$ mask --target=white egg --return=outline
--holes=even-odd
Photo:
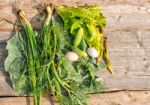
[[[78,55],[74,52],[68,52],[67,51],[66,56],[69,61],[74,61],[78,60]]]
[[[88,55],[93,58],[94,58],[98,57],[99,53],[98,52],[95,48],[88,48],[87,51]]]

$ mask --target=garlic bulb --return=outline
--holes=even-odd
[[[66,58],[70,61],[74,61],[78,60],[78,55],[74,52],[67,52],[66,54]]]
[[[93,58],[94,58],[98,57],[99,53],[98,52],[95,48],[88,48],[87,51],[88,55]]]

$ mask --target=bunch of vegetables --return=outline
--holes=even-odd
[[[106,24],[105,18],[100,11],[98,6],[95,5],[79,7],[80,6],[71,7],[59,6],[47,5],[45,11],[45,20],[39,32],[34,31],[29,21],[26,19],[25,14],[22,10],[18,10],[18,16],[23,27],[23,31],[16,31],[16,35],[15,35],[7,42],[8,56],[5,62],[5,70],[9,72],[12,83],[15,90],[23,95],[34,95],[34,105],[41,105],[41,98],[43,94],[49,93],[53,95],[60,105],[87,105],[88,93],[100,92],[102,89],[102,81],[96,76],[96,72],[100,70],[101,67],[107,66],[108,70],[113,73],[111,64],[108,58],[107,48],[107,44],[106,39],[103,34],[102,29]]]

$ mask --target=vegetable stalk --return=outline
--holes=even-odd
[[[27,66],[29,70],[30,81],[31,85],[31,89],[33,93],[34,99],[34,105],[39,105],[40,101],[41,100],[38,100],[40,96],[38,96],[37,87],[38,83],[37,82],[37,78],[36,76],[40,74],[38,74],[40,70],[40,64],[39,57],[38,48],[34,32],[31,25],[25,17],[25,13],[23,11],[19,10],[18,12],[19,18],[23,26],[25,31],[26,49],[28,63],[27,65],[29,66]],[[39,69],[34,68],[36,67]]]

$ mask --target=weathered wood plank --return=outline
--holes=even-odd
[[[95,3],[99,5],[101,4],[102,11],[103,11],[107,18],[108,24],[106,28],[105,32],[108,37],[109,46],[110,50],[109,49],[110,58],[113,64],[113,67],[115,74],[114,76],[109,76],[107,71],[102,71],[98,74],[104,79],[105,87],[105,91],[126,90],[130,89],[133,90],[141,90],[145,89],[150,90],[150,81],[149,83],[150,77],[150,35],[150,6],[147,4],[150,4],[149,0],[110,0],[101,0],[103,1],[95,0],[77,0],[73,1],[65,0],[67,5],[73,5],[78,4],[82,5],[86,2],[87,3]],[[0,43],[4,43],[11,35],[11,31],[13,30],[14,26],[6,21],[1,21],[3,18],[13,22],[19,23],[15,15],[12,10],[12,8],[8,0],[4,1],[0,1],[0,38]],[[4,84],[0,86],[0,96],[9,96],[18,95],[13,90],[10,85],[10,81],[8,75],[4,70],[3,66],[6,56],[7,52],[5,48],[5,44],[0,44],[0,84]],[[41,23],[37,21],[35,15],[39,12],[32,6],[39,3],[34,3],[22,1],[18,6],[25,11],[29,20],[33,23],[34,28],[38,29]]]
[[[116,31],[118,30],[111,31],[106,29],[105,32],[106,36],[108,37],[109,47],[112,48],[112,47],[115,48],[132,48],[130,47],[135,48],[135,47],[138,48],[142,47],[145,48],[150,48],[149,40],[150,36],[150,31],[137,30],[135,31],[136,30],[130,31],[123,30],[121,31]],[[7,41],[14,33],[15,32],[5,31],[0,31],[0,43],[3,43]]]
[[[0,43],[5,43],[10,37],[14,35],[15,32],[14,31],[10,32],[12,31],[0,31]]]
[[[138,91],[140,92],[134,91],[124,91],[120,92],[110,93],[102,94],[98,94],[97,96],[97,94],[91,97],[90,100],[91,105],[149,105],[150,101],[149,102],[150,96],[150,92],[148,91]]]
[[[109,75],[109,74],[106,70],[102,70],[98,75],[104,79],[105,91],[127,90],[142,90],[147,89],[145,90],[150,90],[150,84],[149,79],[150,81],[150,40],[149,42],[150,36],[150,32],[148,31],[140,31],[136,32],[128,31],[107,31],[106,34],[107,37],[108,35],[109,54],[113,65],[113,69],[115,73],[115,75],[113,76]],[[0,71],[2,75],[0,75],[0,78],[4,78],[0,81],[0,84],[5,84],[2,86],[0,85],[0,90],[4,90],[0,93],[1,96],[13,95],[15,95],[17,94],[12,91],[12,89],[10,93],[10,86],[8,85],[10,82],[11,81],[6,82],[6,79],[9,80],[9,77],[4,75],[3,62],[4,64],[5,57],[2,55],[6,55],[7,52],[5,48],[5,44],[0,44],[0,49],[1,47],[0,54],[0,59],[3,59],[0,63],[1,70]]]
[[[89,105],[149,105],[150,101],[149,98],[150,100],[150,91],[123,91],[119,92],[107,93],[98,94],[94,94],[90,96],[90,98]],[[4,98],[0,98],[0,105],[33,105],[33,100],[30,96],[30,98],[24,97],[2,97]],[[54,103],[56,103],[52,98],[52,97],[50,98],[42,98],[42,105],[54,105]]]
[[[150,15],[150,6],[148,5],[141,5],[142,1],[138,4],[136,5],[130,4],[131,1],[130,0],[125,2],[130,2],[127,4],[121,3],[124,2],[120,0],[115,2],[116,4],[111,3],[107,5],[104,5],[106,3],[100,3],[98,0],[93,1],[98,3],[95,4],[99,4],[101,7],[101,8],[103,12],[107,18],[108,24],[107,29],[112,30],[142,30],[142,29],[146,30],[150,30],[150,19],[149,21]],[[34,5],[37,5],[37,3],[25,2],[22,1],[21,3],[18,3],[20,8],[24,10],[25,11],[27,15],[25,16],[32,22],[34,27],[37,28],[39,28],[40,24],[40,22],[36,20],[37,16],[35,16],[38,12],[37,13],[37,9],[33,8]],[[3,2],[5,3],[1,3],[1,8],[0,12],[1,12],[0,16],[1,18],[0,20],[4,19],[3,18],[8,20],[12,22],[13,24],[16,20],[16,16],[12,10],[11,4]],[[12,24],[5,22],[1,22],[0,26],[0,30],[12,30],[13,28]],[[80,3],[79,4],[87,3],[91,3],[90,0],[87,1],[81,0],[83,3],[78,2]],[[73,6],[73,4],[72,0],[71,2],[67,1],[67,5],[72,4]],[[104,0],[104,2],[108,2],[110,1]],[[18,19],[16,23],[19,24]],[[17,3],[16,4],[18,7]],[[101,6],[100,4],[102,4]],[[135,0],[134,1],[135,3]]]
[[[56,0],[51,0],[49,1],[55,3],[59,4],[57,3],[72,5],[83,4],[88,3],[92,3],[90,4],[94,3],[99,4],[97,3],[101,4],[105,5],[104,4],[106,5],[115,4],[113,5],[118,4],[127,4],[142,5],[146,5],[150,4],[149,0],[110,0],[112,1],[108,0],[91,0],[93,1],[89,0],[62,0],[64,1]],[[46,0],[35,0],[37,1],[33,1],[31,2],[40,3],[44,3],[48,1]],[[4,5],[4,1],[5,3],[9,3],[10,1],[9,0],[4,0],[6,1],[2,0],[1,0],[0,3],[2,2]],[[11,0],[11,1],[12,2],[17,0]],[[26,0],[21,0],[24,1],[26,2]]]
[[[9,83],[5,81],[4,83],[4,81],[0,81],[1,86],[0,90],[0,94],[2,94],[0,96],[18,96],[20,95],[14,91],[10,85],[10,84],[7,84]],[[10,83],[10,79],[9,82]],[[0,103],[0,105],[1,105],[1,104]]]
[[[112,91],[127,90],[150,90],[150,85],[149,81],[150,79],[149,75],[143,75],[139,73],[138,75],[134,75],[132,72],[132,75],[117,75],[113,77],[111,76],[106,76],[105,74],[105,78],[103,74],[104,79],[104,83],[105,89],[103,90],[107,91],[110,91],[111,88]]]
[[[129,31],[136,30],[134,31],[139,30],[150,30],[150,22],[149,17],[150,19],[150,13],[144,14],[124,14],[114,13],[110,13],[106,11],[104,11],[104,13],[107,18],[107,25],[106,30],[113,30],[111,31],[118,30],[125,30]],[[4,21],[0,23],[0,30],[10,31],[13,30],[13,25],[5,21]],[[34,23],[32,24],[35,29],[39,29],[40,25],[41,25],[39,21],[32,19],[31,23]],[[14,18],[10,18],[12,17],[8,16],[5,18],[11,21],[13,21],[16,19]],[[31,18],[28,19],[31,20]],[[19,22],[16,23],[19,24]],[[114,7],[115,9],[115,6]]]

